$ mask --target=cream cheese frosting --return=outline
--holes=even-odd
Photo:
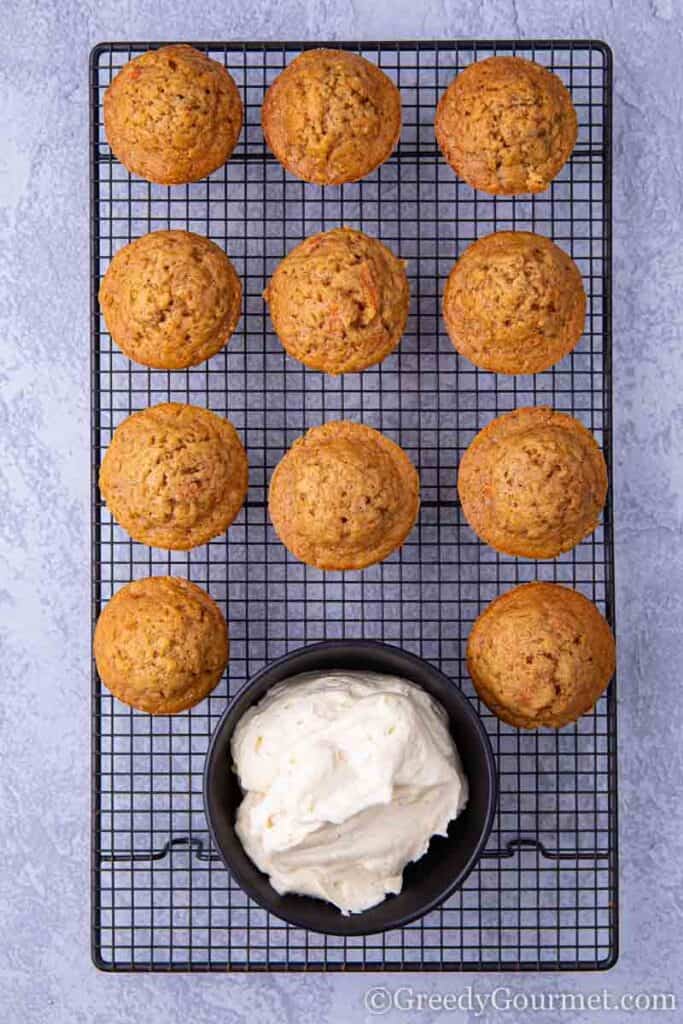
[[[299,674],[273,687],[261,701],[242,716],[231,743],[232,760],[245,796],[238,809],[236,831],[246,852],[279,893],[297,893],[326,899],[346,914],[363,911],[382,901],[387,894],[401,892],[403,867],[424,855],[433,835],[445,835],[449,824],[467,805],[468,786],[443,708],[417,685],[397,677],[369,672],[332,671]]]

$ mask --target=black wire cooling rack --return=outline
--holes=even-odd
[[[498,721],[476,698],[464,665],[464,647],[473,620],[490,599],[513,584],[536,578],[568,583],[593,599],[613,623],[614,596],[611,504],[597,533],[562,558],[540,563],[498,555],[479,541],[463,521],[456,495],[457,461],[476,431],[496,415],[519,406],[546,403],[577,416],[595,433],[611,466],[611,53],[599,41],[338,43],[377,62],[401,88],[405,123],[399,147],[389,161],[361,183],[322,188],[295,181],[266,151],[260,128],[260,107],[266,87],[305,43],[195,43],[231,70],[245,100],[246,126],[231,161],[209,178],[190,186],[159,187],[133,177],[111,156],[102,127],[102,94],[117,70],[133,56],[160,43],[101,43],[91,57],[93,622],[117,587],[150,574],[184,574],[209,590],[227,614],[232,639],[228,679],[190,713],[159,719],[132,711],[112,698],[93,674],[93,796],[92,925],[94,961],[111,970],[404,970],[593,969],[610,967],[617,957],[617,817],[615,684],[590,715],[562,731],[520,732]],[[491,737],[501,782],[499,812],[484,856],[460,892],[416,924],[385,934],[349,939],[304,932],[269,916],[246,897],[211,850],[202,805],[202,773],[208,740],[232,692],[265,663],[300,645],[335,637],[370,637],[400,645],[439,665],[476,705]],[[423,502],[419,523],[401,552],[364,572],[323,573],[292,560],[269,526],[265,500],[268,477],[288,445],[309,426],[340,416],[364,421],[399,441],[420,468]],[[166,400],[195,403],[231,418],[246,442],[251,470],[247,505],[227,534],[189,553],[168,553],[135,543],[113,522],[97,491],[97,472],[114,427],[132,411]],[[589,300],[585,335],[575,352],[551,370],[534,376],[506,377],[479,371],[453,351],[440,318],[440,293],[454,259],[472,240],[498,229],[528,229],[550,236],[571,253],[582,270]],[[305,235],[345,223],[379,237],[407,260],[413,298],[408,328],[398,350],[379,367],[333,380],[287,358],[271,329],[261,294],[277,262]],[[99,281],[116,249],[152,229],[189,228],[225,246],[245,285],[244,316],[227,349],[196,369],[170,373],[143,369],[122,356],[106,332],[96,299]],[[495,52],[525,55],[555,70],[570,88],[580,118],[579,140],[571,159],[546,194],[492,198],[460,182],[438,153],[432,126],[437,99],[455,72]]]

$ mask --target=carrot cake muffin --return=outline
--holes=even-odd
[[[437,141],[447,161],[460,177],[474,188],[493,194],[511,194],[544,192],[569,158],[577,139],[577,118],[570,94],[558,76],[534,62],[515,56],[498,56],[471,64],[453,79],[438,103],[435,125]]]
[[[453,266],[444,292],[443,313],[449,335],[456,349],[479,368],[503,374],[529,374],[546,370],[574,349],[582,334],[585,318],[586,298],[580,271],[570,256],[548,238],[528,232],[501,231],[479,239],[469,246]]]
[[[206,177],[226,162],[232,153],[242,128],[243,110],[241,98],[233,78],[223,66],[190,46],[181,43],[149,51],[133,59],[120,70],[111,83],[104,96],[104,125],[107,138],[114,154],[129,171],[150,181],[165,185],[192,182]]]
[[[379,241],[359,231],[342,227],[307,238],[293,249],[279,264],[264,294],[275,329],[286,351],[294,358],[313,368],[333,375],[362,370],[383,360],[398,344],[407,322],[410,293],[404,263]]]
[[[302,562],[327,570],[361,569],[382,560],[401,546],[415,523],[419,508],[419,477],[409,458],[401,448],[378,431],[361,424],[345,421],[333,421],[313,428],[295,442],[276,467],[269,488],[269,512],[275,529],[282,543]]]
[[[183,230],[155,231],[131,242],[115,254],[101,283],[99,299],[107,327],[113,339],[128,357],[138,363],[158,369],[181,369],[199,364],[219,351],[235,330],[241,313],[242,286],[232,264],[222,249],[206,238]]]
[[[533,729],[542,726],[558,728],[572,722],[590,710],[607,687],[615,671],[616,655],[614,636],[608,624],[592,602],[576,591],[553,583],[534,582],[518,586],[498,597],[480,615],[472,628],[467,647],[468,669],[480,698],[503,721],[520,728]]]
[[[314,49],[302,52],[278,76],[267,91],[262,109],[262,127],[267,144],[284,168],[302,180],[322,185],[342,183],[362,179],[387,159],[397,144],[401,129],[401,101],[398,87],[374,64],[352,52],[327,49]]]
[[[116,698],[133,707],[151,714],[174,714],[194,706],[212,691],[220,679],[228,661],[228,629],[222,613],[212,598],[200,587],[186,579],[173,577],[151,577],[128,583],[113,596],[99,617],[94,635],[94,651],[98,672],[103,683]]]
[[[497,550],[508,554],[532,558],[552,558],[572,548],[597,527],[607,492],[607,473],[603,455],[591,433],[575,418],[547,407],[540,406],[514,410],[495,419],[477,434],[461,460],[458,476],[458,490],[463,513],[472,528],[482,540]]]
[[[101,492],[113,517],[136,541],[156,547],[173,550],[186,550],[203,544],[226,530],[243,505],[248,486],[248,466],[246,453],[236,430],[230,422],[205,409],[177,403],[165,403],[132,414],[118,426],[102,462],[99,480]]]

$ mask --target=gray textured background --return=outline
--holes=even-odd
[[[88,945],[89,700],[87,54],[94,42],[120,38],[385,38],[579,36],[607,39],[615,52],[615,485],[620,682],[621,868],[622,955],[617,967],[606,975],[395,977],[388,984],[459,993],[470,983],[481,994],[505,983],[522,992],[676,991],[683,1007],[681,932],[682,753],[680,684],[683,583],[681,576],[683,405],[682,303],[683,13],[677,0],[557,2],[553,0],[430,0],[259,0],[103,2],[9,0],[0,7],[0,634],[4,676],[0,704],[0,836],[0,1020],[5,1024],[159,1021],[223,1022],[295,1021],[299,1024],[365,1020],[361,994],[381,977],[271,976],[114,976],[99,974],[90,964]],[[677,1014],[542,1013],[523,1019],[589,1021],[681,1019]],[[389,1013],[383,1020],[433,1021],[439,1013]],[[476,1020],[522,1019],[521,1014],[486,1013]],[[449,1021],[475,1020],[474,1014],[450,1012]]]

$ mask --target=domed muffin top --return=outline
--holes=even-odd
[[[276,332],[288,353],[311,368],[333,374],[360,371],[384,359],[397,345],[407,322],[410,294],[404,264],[383,244],[359,231],[348,228],[337,228],[308,238],[295,247],[278,265],[264,294]]]
[[[508,554],[533,558],[551,558],[574,547],[597,526],[607,493],[607,472],[603,455],[593,436],[579,421],[569,415],[541,406],[514,410],[495,419],[476,435],[461,460],[458,476],[458,490],[464,516],[478,536],[493,548]]]
[[[228,659],[228,633],[225,619],[213,599],[200,587],[186,579],[174,577],[150,577],[129,583],[113,596],[100,615],[95,631],[94,650],[98,672],[103,683],[116,697],[132,707],[153,714],[175,714],[196,704],[211,692],[221,677]]]
[[[572,722],[592,708],[614,674],[616,660],[615,641],[609,625],[592,602],[576,591],[553,583],[533,582],[518,586],[498,597],[485,608],[473,626],[467,646],[468,669],[481,699],[502,720],[520,728],[561,727]]]
[[[419,507],[419,477],[409,458],[398,445],[373,428],[348,421],[332,421],[311,429],[294,443],[275,469],[269,488],[269,510],[274,527],[284,545],[300,560],[323,569],[361,569],[385,558],[403,543],[415,522]]]
[[[305,181],[323,185],[355,181],[364,177],[387,159],[397,144],[401,129],[401,104],[400,93],[390,78],[374,64],[357,54],[343,50],[313,49],[302,52],[278,76],[267,91],[262,110],[262,126],[268,146],[286,170]]]
[[[453,266],[444,291],[443,314],[451,341],[460,353],[482,369],[505,374],[537,373],[547,369],[573,350],[582,335],[585,319],[586,298],[580,271],[572,259],[549,239],[529,232],[504,231],[485,236],[468,247]]]
[[[437,141],[446,159],[460,177],[474,188],[493,194],[537,193],[546,189],[570,156],[577,139],[577,118],[570,94],[558,76],[535,62],[516,56],[496,56],[471,64],[454,78],[439,101],[435,123]]]
[[[234,331],[241,313],[242,286],[231,262],[222,250],[207,238],[182,230],[154,231],[131,242],[114,255],[100,286],[99,300],[108,330],[123,352],[136,362],[158,369],[182,369],[199,364],[219,351]]]
[[[147,180],[164,185],[192,182],[206,177],[228,160],[239,137],[243,116],[242,100],[233,78],[223,66],[185,43],[149,51],[133,59],[118,72],[104,95],[104,122],[106,135],[114,155],[133,173]]]
[[[203,408],[177,403],[167,403],[147,408],[130,416],[116,428],[100,469],[100,488],[113,517],[136,541],[169,550],[186,550],[204,543],[226,530],[241,508],[246,495],[248,480],[247,456],[236,430],[230,422]]]

